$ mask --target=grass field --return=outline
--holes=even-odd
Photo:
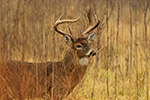
[[[65,53],[69,48],[65,43],[63,37],[56,33],[53,28],[55,22],[61,14],[63,14],[62,19],[68,18],[72,19],[80,16],[80,20],[78,22],[71,24],[65,24],[61,26],[61,30],[68,32],[68,27],[69,25],[75,37],[80,36],[81,31],[83,31],[95,22],[95,15],[102,21],[98,28],[93,31],[97,33],[97,39],[90,45],[96,50],[100,49],[98,55],[91,60],[91,63],[83,79],[77,86],[71,94],[63,100],[115,100],[150,100],[150,90],[148,81],[150,80],[150,74],[148,73],[150,70],[150,23],[149,25],[150,17],[150,4],[149,0],[132,0],[132,4],[130,6],[130,0],[120,0],[119,5],[120,3],[119,15],[118,12],[118,0],[108,0],[108,4],[105,0],[35,0],[1,0],[0,5],[0,55],[0,100],[5,100],[7,92],[10,92],[11,90],[5,80],[7,80],[1,74],[2,73],[9,74],[5,68],[5,64],[7,60],[15,60],[33,62],[56,61],[62,60]],[[26,87],[22,85],[21,89],[26,89]],[[107,22],[107,12],[108,14],[108,25]],[[24,94],[21,91],[20,94]],[[15,96],[12,92],[11,94]]]

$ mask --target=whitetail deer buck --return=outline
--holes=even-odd
[[[90,47],[90,43],[94,40],[96,33],[88,34],[99,25],[100,22],[97,18],[97,22],[92,26],[91,26],[86,30],[82,33],[82,37],[78,38],[74,38],[70,30],[70,34],[68,34],[58,29],[58,25],[65,23],[71,23],[76,22],[79,18],[73,20],[69,19],[60,20],[60,19],[57,20],[54,26],[55,31],[62,35],[64,39],[68,46],[70,46],[70,51],[65,53],[66,54],[63,60],[58,62],[35,63],[24,62],[20,61],[8,61],[8,70],[13,73],[10,73],[15,75],[11,75],[9,76],[13,76],[15,81],[9,80],[10,82],[9,86],[13,95],[18,95],[16,98],[22,99],[23,96],[28,95],[24,98],[30,97],[29,96],[33,97],[37,90],[35,90],[38,84],[38,93],[42,95],[45,93],[45,73],[47,73],[47,83],[49,99],[51,99],[51,91],[53,86],[53,100],[61,100],[69,95],[80,81],[81,81],[86,71],[87,67],[89,63],[90,57],[96,55],[96,52]],[[38,67],[38,80],[36,80],[36,71],[35,69],[37,65]],[[54,77],[52,78],[52,74],[54,70]],[[21,89],[21,87],[26,87],[26,91],[25,88]],[[23,94],[19,93],[24,90]],[[24,79],[25,83],[22,82]],[[18,80],[20,79],[18,78],[24,78],[22,79]],[[21,81],[21,84],[18,83]],[[53,82],[52,81],[54,78]]]

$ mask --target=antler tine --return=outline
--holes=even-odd
[[[69,26],[68,27],[69,31],[71,36],[73,37],[71,38],[74,38],[71,30]]]
[[[96,23],[92,26],[91,26],[82,33],[82,36],[84,36],[89,33],[89,32],[93,30],[99,25],[100,21],[95,14],[95,17],[97,21],[97,23]]]
[[[72,34],[72,32],[69,26],[68,25],[68,29],[70,33],[71,36]]]
[[[57,21],[55,23],[54,27],[55,31],[61,34],[62,35],[66,35],[67,33],[64,32],[57,28],[59,24],[68,23],[73,23],[79,20],[80,16],[78,18],[74,19],[65,19],[61,20],[59,19],[63,16],[61,15]],[[71,34],[70,36],[73,38]],[[68,34],[68,35],[69,35],[70,34]]]

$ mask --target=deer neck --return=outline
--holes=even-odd
[[[68,78],[66,79],[70,79],[71,84],[69,85],[71,86],[70,89],[71,87],[70,91],[72,91],[80,81],[81,81],[85,74],[87,67],[87,66],[89,62],[87,58],[80,58],[77,56],[77,52],[76,52],[72,50],[68,52],[67,52],[65,56],[63,61],[64,61],[65,66],[65,70],[67,74]]]
[[[66,65],[79,66],[87,66],[89,62],[89,59],[85,57],[80,58],[77,56],[77,52],[74,50],[70,50],[68,53],[67,51],[63,60],[64,64]]]

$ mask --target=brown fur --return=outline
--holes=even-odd
[[[80,81],[81,81],[86,71],[90,56],[94,56],[96,54],[94,50],[90,47],[87,38],[79,38],[75,41],[68,39],[72,37],[65,35],[65,40],[67,44],[71,47],[71,49],[68,53],[67,51],[66,54],[63,60],[58,62],[49,62],[37,63],[33,63],[18,61],[8,61],[7,64],[7,75],[3,74],[4,77],[7,76],[5,80],[7,81],[10,91],[13,95],[13,98],[21,100],[23,100],[26,98],[37,97],[43,97],[45,94],[46,82],[47,84],[48,94],[50,100],[53,96],[53,100],[61,100],[69,95]],[[92,37],[87,37],[92,39],[94,38]]]
[[[86,38],[79,38],[76,40],[76,44],[77,42],[83,44],[87,44],[88,42]]]
[[[18,61],[9,61],[7,62],[8,70],[12,73],[9,73],[14,75],[6,75],[10,77],[8,78],[13,80],[7,80],[9,84],[8,84],[12,91],[14,95],[17,95],[17,98],[21,98],[23,95],[19,93],[23,90],[22,84],[17,84],[19,83],[23,83],[23,81],[25,81],[29,84],[28,85],[25,92],[26,92],[26,95],[30,95],[31,97],[36,95],[37,87],[38,85],[38,91],[40,95],[38,96],[43,96],[45,93],[45,74],[47,73],[48,93],[50,95],[51,95],[52,83],[52,66],[54,66],[54,74],[53,95],[53,99],[56,100],[60,100],[65,97],[69,95],[69,94],[76,86],[81,80],[86,72],[87,66],[80,66],[77,62],[78,59],[75,53],[71,53],[73,52],[71,50],[68,54],[67,52],[62,62],[56,62],[38,63],[33,63]],[[38,79],[36,82],[36,65],[38,68]],[[45,71],[47,70],[47,72]],[[45,69],[46,67],[46,70]],[[21,82],[18,82],[19,81]]]

